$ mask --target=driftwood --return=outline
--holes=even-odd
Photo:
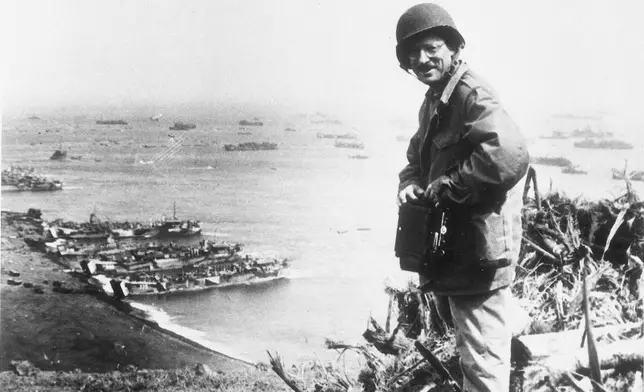
[[[608,344],[596,344],[597,348],[599,365],[601,369],[609,369],[618,367],[625,370],[641,370],[644,362],[644,339],[638,339],[636,340],[623,340]],[[554,371],[571,372],[587,372],[590,368],[588,353],[585,348],[579,348],[568,353],[560,353],[546,357],[538,361],[538,363]]]
[[[363,334],[364,339],[375,347],[379,351],[384,354],[397,355],[406,350],[411,346],[411,341],[398,333],[400,329],[401,325],[399,324],[390,335],[372,318],[369,319],[371,328],[368,328]]]
[[[540,247],[529,239],[524,236],[523,239],[527,245],[531,247],[535,250],[542,254],[544,256],[552,261],[556,262],[560,262],[560,260],[558,259],[549,252]]]
[[[457,392],[462,392],[462,389],[458,383],[441,362],[430,350],[425,347],[418,341],[416,341],[415,344],[416,349],[420,352],[424,359],[428,361],[432,367],[441,377],[445,381]]]
[[[520,336],[515,340],[521,350],[520,355],[527,361],[540,361],[550,356],[557,355],[564,355],[581,348],[580,341],[583,334],[583,330],[570,330],[560,332]],[[598,343],[607,344],[615,340],[619,340],[625,337],[632,337],[639,334],[641,327],[641,322],[628,323],[601,327],[593,329],[595,339]]]

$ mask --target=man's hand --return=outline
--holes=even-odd
[[[432,205],[438,208],[441,202],[441,195],[444,190],[449,187],[449,178],[445,176],[441,176],[436,179],[430,183],[424,192],[424,197],[428,199]]]
[[[415,184],[410,184],[400,191],[397,198],[397,206],[399,207],[405,203],[409,200],[413,201],[418,200],[418,197],[424,193],[423,189],[419,186]]]

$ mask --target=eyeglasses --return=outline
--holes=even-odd
[[[446,43],[440,43],[435,45],[425,45],[411,48],[408,54],[408,59],[411,64],[417,64],[420,58],[422,52],[428,57],[435,57],[439,51]]]

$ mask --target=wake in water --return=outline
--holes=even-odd
[[[179,325],[173,322],[171,317],[163,310],[154,306],[132,301],[127,301],[133,309],[130,314],[140,319],[155,323],[163,330],[168,331],[180,338],[187,340],[193,343],[204,347],[208,349],[245,362],[253,364],[251,360],[244,358],[240,355],[235,353],[231,348],[219,343],[212,342],[206,338],[205,333],[200,331]]]

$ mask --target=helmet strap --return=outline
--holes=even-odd
[[[452,60],[450,68],[447,72],[450,76],[454,76],[453,75],[456,71],[463,61],[460,58],[461,51],[463,47],[463,45],[462,45],[457,48],[457,49],[452,58]]]

